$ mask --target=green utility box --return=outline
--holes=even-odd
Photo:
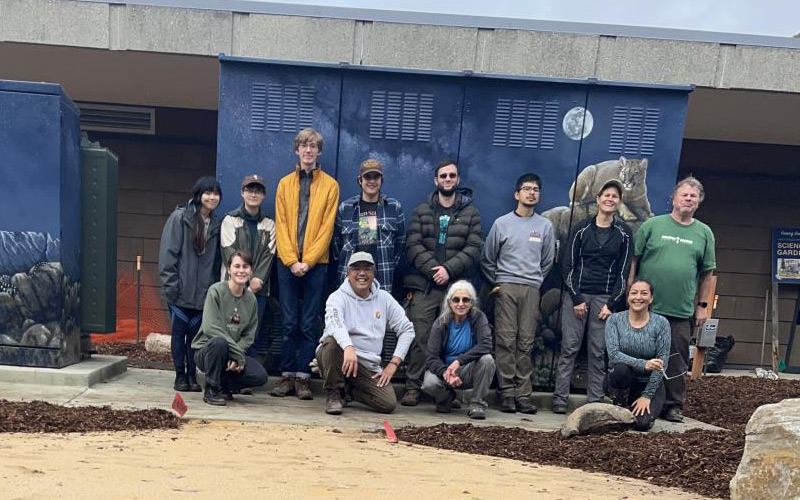
[[[81,330],[88,334],[84,342],[89,342],[88,333],[106,333],[116,331],[117,271],[117,226],[118,158],[112,151],[97,144],[83,140],[81,151],[82,199],[81,280],[80,298],[81,312]]]

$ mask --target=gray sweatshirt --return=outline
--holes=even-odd
[[[528,217],[521,217],[513,211],[496,219],[492,226],[485,243],[481,263],[483,274],[490,283],[514,283],[540,287],[553,264],[555,252],[555,238],[551,222],[546,218],[538,214]]]
[[[387,324],[397,335],[397,343],[393,355],[403,360],[415,336],[413,324],[408,320],[402,307],[388,292],[381,290],[377,281],[373,281],[369,296],[364,299],[356,295],[346,278],[339,289],[332,293],[326,302],[325,321],[325,328],[320,341],[320,346],[326,337],[332,336],[342,349],[353,345],[360,364],[371,371],[376,373],[381,371],[381,356]]]

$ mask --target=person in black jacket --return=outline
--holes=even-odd
[[[614,312],[624,309],[625,285],[630,268],[632,248],[632,233],[626,224],[615,216],[622,199],[623,188],[621,182],[612,179],[604,183],[597,195],[598,214],[578,224],[569,241],[564,261],[564,280],[568,293],[562,296],[561,323],[562,332],[561,351],[556,372],[556,381],[553,399],[553,413],[565,413],[575,359],[580,349],[584,334],[587,329],[588,374],[587,403],[601,401],[604,395],[603,386],[605,371],[605,320]]]
[[[437,412],[450,413],[455,394],[454,389],[472,389],[468,417],[475,419],[484,419],[487,405],[485,397],[488,392],[495,373],[495,363],[491,355],[492,338],[487,317],[478,309],[477,296],[474,287],[465,279],[453,284],[447,292],[442,305],[442,313],[433,324],[427,346],[428,354],[422,390],[434,398]]]
[[[437,188],[427,200],[416,207],[408,227],[406,243],[409,272],[405,277],[404,284],[409,293],[408,315],[414,326],[416,336],[406,359],[406,391],[401,401],[402,406],[415,406],[418,402],[425,366],[427,341],[433,322],[437,318],[447,286],[457,280],[470,277],[481,252],[483,242],[480,213],[473,204],[471,189],[458,187],[459,181],[458,166],[451,160],[444,160],[434,170],[434,183]]]
[[[196,382],[194,352],[190,346],[201,324],[203,307],[209,287],[218,280],[221,266],[220,247],[220,220],[214,212],[221,200],[221,186],[214,177],[200,177],[193,186],[191,200],[184,205],[179,205],[169,217],[163,229],[160,243],[158,269],[162,284],[162,295],[168,304],[172,319],[172,355],[176,374],[174,390],[198,392],[202,389]]]

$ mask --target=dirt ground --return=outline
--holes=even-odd
[[[349,499],[401,498],[526,499],[600,499],[657,498],[661,500],[704,498],[688,493],[658,487],[643,481],[525,463],[512,460],[452,452],[403,443],[390,445],[383,436],[355,431],[231,422],[190,422],[180,429],[151,431],[73,434],[4,434],[0,443],[0,475],[4,500],[55,498],[62,500],[124,498],[214,499],[221,498]]]

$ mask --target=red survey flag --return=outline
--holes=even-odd
[[[383,424],[387,440],[391,443],[397,443],[398,439],[392,427],[389,423],[388,421],[384,421]]]
[[[180,393],[176,393],[172,403],[172,407],[177,413],[179,417],[183,417],[183,415],[187,412],[188,408]]]

